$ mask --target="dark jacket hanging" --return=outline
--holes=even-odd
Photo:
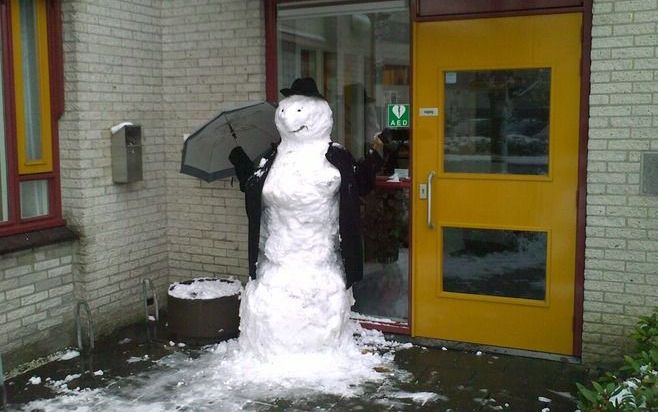
[[[341,176],[339,211],[340,252],[346,275],[346,288],[363,278],[363,248],[360,215],[360,197],[370,192],[374,187],[376,173],[383,163],[381,156],[375,151],[370,149],[364,159],[357,163],[346,149],[339,145],[331,142],[325,156],[332,165],[337,168]],[[262,156],[265,162],[261,162],[262,166],[256,168],[242,148],[238,146],[231,151],[229,158],[235,168],[236,174],[240,184],[240,190],[245,193],[245,203],[248,220],[248,247],[249,275],[254,280],[256,276],[256,266],[259,250],[260,225],[262,209],[262,190],[266,179],[277,152],[277,148],[274,144],[272,148]]]

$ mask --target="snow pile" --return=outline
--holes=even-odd
[[[46,379],[46,385],[60,395],[54,398],[35,401],[23,406],[22,411],[40,410],[46,412],[66,410],[82,412],[102,410],[112,411],[129,410],[144,412],[160,412],[176,410],[203,411],[220,411],[268,410],[262,406],[273,405],[282,398],[293,405],[297,402],[332,394],[342,398],[364,397],[378,404],[390,406],[397,404],[398,400],[406,400],[417,405],[427,405],[447,398],[427,391],[415,393],[399,389],[401,382],[410,382],[415,378],[407,372],[399,369],[392,362],[395,352],[410,345],[386,341],[381,332],[365,330],[356,327],[356,352],[331,351],[274,357],[264,362],[252,353],[242,351],[236,339],[207,347],[196,357],[178,351],[157,361],[156,367],[147,374],[120,378],[101,389],[68,389],[68,383],[80,376],[72,375],[57,381]]]
[[[180,299],[200,299],[205,300],[236,295],[242,292],[242,285],[238,280],[234,279],[202,278],[196,278],[191,281],[177,282],[171,284],[168,291],[168,295]]]

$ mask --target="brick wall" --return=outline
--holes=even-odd
[[[74,246],[71,241],[59,244],[3,255],[0,260],[0,343],[4,365],[7,370],[19,364],[33,359],[51,351],[71,344],[74,331],[73,322],[74,308],[72,263]]]
[[[141,280],[152,277],[163,293],[168,277],[167,258],[164,151],[165,133],[162,102],[161,0],[63,0],[63,17],[66,111],[60,123],[60,134],[63,205],[66,220],[81,234],[76,265],[75,294],[89,302],[98,331],[103,332],[142,315]],[[135,183],[115,184],[112,179],[109,128],[122,121],[129,121],[142,126],[143,180]]]
[[[640,196],[640,160],[642,152],[658,150],[658,0],[619,1],[595,0],[593,15],[589,145],[587,191],[587,226],[583,349],[585,362],[608,359],[626,349],[628,344],[627,336],[640,315],[648,314],[658,303],[658,196]]]
[[[231,274],[246,277],[246,220],[242,193],[227,179],[208,184],[196,178],[179,174],[183,136],[190,133],[222,110],[264,99],[265,82],[264,41],[264,27],[262,13],[262,0],[202,0],[194,1],[176,0],[167,3],[163,10],[163,85],[166,137],[167,214],[168,218],[169,264],[172,281],[198,276]]]

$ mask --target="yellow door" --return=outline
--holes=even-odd
[[[418,336],[561,354],[573,354],[576,223],[576,204],[580,86],[581,14],[563,14],[415,23],[413,35],[413,108],[413,291],[412,334]]]

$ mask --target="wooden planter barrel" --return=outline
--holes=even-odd
[[[197,344],[204,344],[237,337],[239,333],[239,292],[238,294],[210,299],[185,299],[172,296],[168,294],[168,331],[171,339],[176,341]],[[206,281],[234,282],[226,279],[206,279]],[[179,282],[181,284],[191,284],[194,280]],[[177,286],[173,284],[170,289]]]

